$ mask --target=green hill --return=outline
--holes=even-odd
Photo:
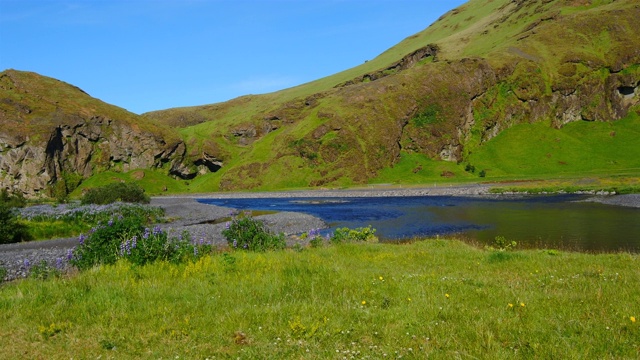
[[[473,179],[483,170],[486,177],[523,177],[558,174],[635,173],[640,167],[639,147],[632,141],[640,127],[637,116],[640,99],[640,37],[640,9],[635,1],[540,1],[474,0],[446,14],[425,30],[409,37],[376,58],[357,67],[304,85],[265,95],[241,97],[225,103],[152,112],[145,116],[178,128],[192,152],[216,145],[225,161],[221,170],[194,179],[191,188],[202,191],[353,185],[374,182],[413,182]],[[464,171],[472,164],[476,172]]]
[[[640,173],[640,149],[635,140],[640,132],[640,9],[635,0],[473,0],[447,13],[423,31],[410,36],[372,60],[332,76],[270,94],[244,96],[222,103],[156,111],[138,116],[102,102],[65,83],[31,73],[4,71],[0,78],[0,149],[0,186],[31,193],[56,183],[65,174],[77,174],[93,186],[113,180],[137,180],[150,191],[203,192],[226,190],[267,190],[310,187],[336,187],[375,183],[414,184],[459,181],[597,177],[621,175],[637,180]],[[102,127],[115,122],[157,141],[153,151],[123,151],[127,146],[113,146],[106,133],[97,141],[75,129],[77,124]],[[40,160],[27,162],[24,144],[38,144]],[[91,156],[77,156],[85,144],[91,144]],[[127,129],[127,143],[135,143],[139,137]],[[28,84],[21,91],[16,84]],[[24,179],[40,178],[38,183]]]

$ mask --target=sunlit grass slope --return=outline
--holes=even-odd
[[[595,255],[549,251],[483,251],[456,241],[430,240],[406,245],[372,244],[344,245],[298,251],[216,254],[187,265],[160,264],[142,267],[120,263],[60,279],[18,281],[0,286],[0,356],[4,359],[35,358],[59,359],[80,358],[156,359],[160,358],[323,359],[362,358],[446,359],[457,358],[547,358],[636,359],[640,345],[640,324],[638,256],[629,254]]]
[[[636,112],[626,118],[612,123],[596,122],[583,122],[571,123],[560,129],[554,129],[543,123],[517,125],[503,132],[469,156],[469,162],[481,169],[487,169],[488,176],[526,176],[591,175],[640,174],[640,117]]]
[[[193,181],[190,188],[197,191],[254,189],[269,190],[296,187],[336,187],[378,182],[413,183],[472,180],[484,168],[486,177],[514,178],[571,173],[579,177],[638,168],[637,149],[629,140],[639,131],[635,119],[619,125],[613,123],[628,113],[633,117],[638,112],[636,91],[640,68],[637,54],[638,10],[632,1],[534,1],[472,0],[444,15],[425,30],[410,36],[377,57],[351,69],[302,85],[270,94],[245,96],[223,103],[153,112],[145,115],[154,120],[177,127],[193,153],[217,149],[225,161],[222,170]],[[555,132],[565,139],[560,150],[550,140]],[[608,141],[602,141],[605,127],[618,128]],[[541,149],[547,149],[551,160],[539,159]],[[464,171],[470,163],[477,169],[476,173]],[[583,119],[599,122],[592,124],[580,124]],[[631,95],[622,94],[624,85]]]

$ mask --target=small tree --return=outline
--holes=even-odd
[[[10,207],[3,203],[0,203],[0,244],[11,243],[30,240],[30,235],[26,226],[19,222],[14,210]]]

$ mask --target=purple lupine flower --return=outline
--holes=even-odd
[[[248,243],[245,243],[243,246],[244,249],[248,249]]]
[[[80,244],[82,244],[80,245],[84,244],[84,242],[86,238],[87,237],[83,234],[80,234],[79,239],[78,239]]]
[[[67,260],[70,261],[73,259],[73,253],[72,249],[68,249],[67,254]]]
[[[225,227],[227,230],[230,229],[231,223],[230,222],[226,222]]]
[[[112,226],[114,221],[112,220],[114,219],[110,219],[108,222],[108,226],[111,227]]]
[[[147,239],[149,237],[150,233],[150,232],[149,228],[145,228],[145,231],[143,235],[143,239]]]
[[[26,257],[23,261],[23,264],[25,268],[29,269],[31,265],[28,259]]]
[[[136,248],[137,244],[137,236],[133,236],[131,240],[131,248]]]
[[[126,246],[124,240],[120,245],[120,256],[123,257],[124,257],[126,250]]]
[[[162,234],[162,228],[161,230],[160,226],[156,225],[153,230],[153,235],[157,235]]]
[[[233,245],[233,248],[237,248],[237,241],[235,238],[233,241],[232,247]]]
[[[56,261],[56,268],[61,270],[63,267],[63,259],[61,258],[57,258]]]

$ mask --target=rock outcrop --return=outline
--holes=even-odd
[[[135,169],[165,168],[167,172],[183,178],[194,177],[198,170],[186,165],[193,162],[188,159],[185,144],[173,133],[149,122],[142,117],[92,98],[81,90],[62,82],[32,73],[9,70],[0,73],[0,135],[0,188],[17,191],[31,197],[45,195],[48,188],[71,173],[80,178],[87,178],[100,171],[110,170],[126,172]],[[212,168],[206,163],[204,168]]]

